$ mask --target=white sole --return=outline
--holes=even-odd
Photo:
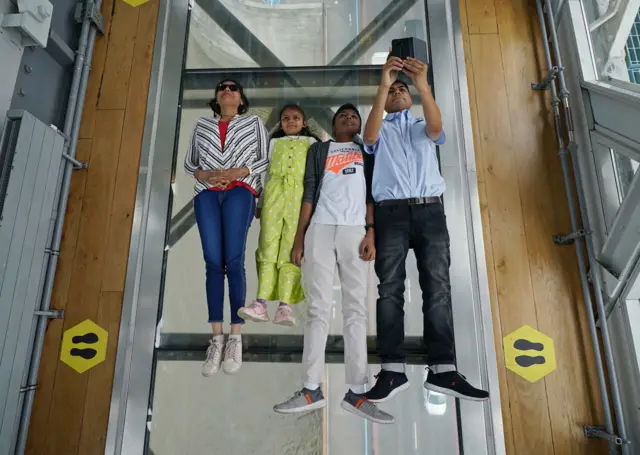
[[[224,373],[228,375],[232,375],[237,373],[239,370],[241,366],[241,364],[236,368],[235,369],[230,371],[226,368],[224,367],[224,363],[222,367]]]
[[[424,388],[430,391],[437,392],[449,396],[460,399],[477,402],[487,401],[490,397],[484,398],[477,398],[466,396],[451,390],[451,389],[439,387],[429,383],[425,382],[424,384]]]
[[[267,318],[265,319],[259,319],[244,313],[241,313],[239,310],[238,315],[239,317],[246,321],[257,322],[267,322],[271,321]]]
[[[396,388],[390,392],[390,393],[387,397],[377,400],[373,399],[369,399],[370,402],[375,403],[382,403],[392,399],[393,398],[399,393],[406,390],[410,387],[410,382],[407,382],[401,386]]]
[[[214,371],[216,372],[208,373],[202,372],[202,376],[205,377],[211,377],[218,373],[219,370]]]
[[[295,322],[291,321],[281,321],[277,322],[273,321],[273,324],[282,326],[291,327],[295,326],[296,325]]]
[[[326,399],[323,399],[308,405],[300,408],[286,409],[276,409],[274,406],[274,412],[281,414],[294,414],[309,411],[317,410],[326,407]]]
[[[348,412],[375,423],[382,424],[391,424],[395,423],[395,418],[392,420],[385,420],[377,419],[361,411],[357,408],[349,403],[343,400],[341,403],[341,408]]]

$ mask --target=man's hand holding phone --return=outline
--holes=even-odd
[[[388,88],[395,82],[400,71],[403,71],[404,66],[404,62],[400,58],[396,57],[390,57],[383,67],[382,74],[382,78],[381,85]]]
[[[412,79],[414,87],[420,92],[423,90],[429,90],[427,78],[428,65],[421,61],[411,57],[408,57],[403,63],[403,72]]]

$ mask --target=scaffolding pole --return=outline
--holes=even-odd
[[[547,85],[551,89],[555,127],[559,148],[559,154],[568,205],[572,232],[581,234],[573,236],[579,270],[581,285],[585,303],[595,360],[601,397],[603,402],[605,425],[601,431],[598,427],[585,427],[585,436],[602,438],[609,441],[609,453],[618,453],[618,447],[622,446],[622,454],[628,455],[630,447],[627,438],[618,382],[614,364],[610,337],[604,308],[601,273],[595,257],[579,166],[577,160],[578,146],[576,142],[568,90],[566,84],[551,1],[536,0],[537,10],[548,74],[554,74]],[[605,371],[599,344],[592,299],[586,265],[588,263],[590,269],[595,297],[595,305],[600,321],[601,332],[604,349],[604,359],[610,382],[612,403],[618,431],[616,436],[605,375]],[[577,209],[574,199],[569,160],[571,154],[578,204]],[[562,105],[564,116],[564,123],[560,115],[560,105]],[[565,129],[569,142],[565,148]],[[587,257],[585,262],[583,245],[586,246]],[[550,42],[556,65],[553,66]],[[578,209],[581,216],[581,227],[578,217]]]
[[[69,159],[63,162],[63,173],[56,217],[53,230],[52,242],[44,280],[42,297],[39,312],[47,315],[51,309],[51,300],[57,267],[71,180],[76,152],[81,120],[92,59],[94,44],[99,25],[96,15],[99,12],[102,0],[87,0],[83,2],[82,24],[72,79],[70,94],[68,99],[63,132],[67,141],[65,145]],[[34,400],[48,317],[37,318],[33,347],[25,389],[25,394],[18,428],[15,454],[23,454],[26,448],[29,425]]]

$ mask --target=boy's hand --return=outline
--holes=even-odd
[[[375,243],[375,239],[374,234],[372,229],[368,229],[367,233],[361,243],[360,248],[360,255],[361,259],[368,262],[374,260],[376,256]]]
[[[260,219],[261,215],[262,208],[260,207],[256,207],[255,213],[255,217],[256,219]]]
[[[404,61],[403,72],[411,78],[415,87],[418,91],[425,90],[429,89],[427,78],[428,65],[421,61],[414,58],[409,57]]]
[[[296,239],[293,246],[291,254],[291,259],[292,263],[298,267],[301,267],[304,254],[304,241],[302,240]]]

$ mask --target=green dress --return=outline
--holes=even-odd
[[[272,301],[279,301],[289,304],[296,304],[304,300],[304,294],[302,289],[300,268],[291,263],[291,253],[297,229],[302,199],[307,151],[312,142],[311,137],[296,138],[284,137],[273,140],[273,150],[264,191],[261,210],[259,244],[256,254],[258,277],[258,289],[257,298]]]

